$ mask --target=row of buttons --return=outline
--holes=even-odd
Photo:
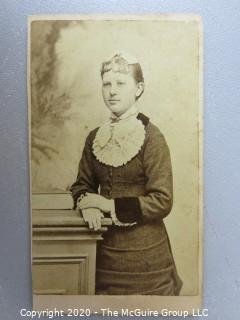
[[[111,166],[109,169],[110,182],[109,180],[109,188],[106,189],[108,189],[107,192],[108,196],[111,197],[112,191],[112,187],[113,181],[112,180],[113,174],[113,170]]]
[[[109,169],[109,175],[112,179],[113,173],[113,169],[111,166]],[[120,178],[118,177],[121,177],[121,174],[119,173],[117,173],[116,176],[116,177]]]

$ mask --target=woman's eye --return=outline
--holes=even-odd
[[[110,83],[108,82],[104,83],[103,82],[103,87],[111,86],[110,85]]]
[[[126,82],[117,82],[117,85],[121,86],[126,84],[124,83]]]

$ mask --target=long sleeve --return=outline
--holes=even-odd
[[[172,172],[169,149],[167,145],[164,137],[154,125],[150,124],[148,127],[148,134],[146,135],[146,139],[143,151],[143,165],[146,178],[145,191],[145,195],[137,197],[121,198],[115,199],[115,206],[117,217],[120,221],[127,222],[135,222],[133,221],[141,222],[156,221],[165,217],[170,213],[172,207],[173,199]]]
[[[92,131],[88,136],[86,140],[81,159],[79,165],[77,178],[75,183],[71,186],[70,191],[72,192],[72,196],[74,201],[74,208],[76,208],[76,202],[80,195],[86,192],[93,193],[98,193],[98,188],[99,184],[94,174],[94,171],[92,161],[93,156],[91,147],[92,145],[92,136],[94,135],[94,131]]]

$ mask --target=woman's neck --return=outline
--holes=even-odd
[[[120,120],[123,119],[127,118],[132,115],[136,115],[138,112],[138,110],[135,104],[133,105],[128,109],[124,112],[120,114],[112,113],[112,114],[111,118],[120,119]]]

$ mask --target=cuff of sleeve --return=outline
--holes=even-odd
[[[117,218],[120,222],[127,223],[141,222],[142,220],[142,213],[140,205],[140,203],[137,197],[126,197],[122,198],[116,198],[114,199],[115,205],[115,211]]]
[[[78,192],[79,193],[72,194],[73,200],[73,209],[74,211],[77,207],[77,204],[79,200],[80,200],[84,197],[86,193]]]

